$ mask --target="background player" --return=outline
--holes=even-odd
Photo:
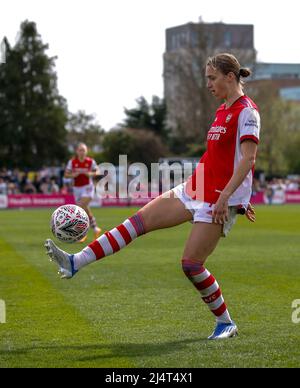
[[[88,152],[88,148],[84,143],[80,143],[76,148],[76,156],[68,162],[65,172],[65,178],[73,178],[73,189],[76,203],[86,211],[89,217],[90,221],[90,226],[94,232],[94,238],[97,239],[101,234],[101,230],[98,226],[95,218],[93,215],[89,205],[92,200],[94,196],[95,190],[93,180],[99,173],[99,169],[96,162],[92,159],[87,156]],[[84,242],[88,236],[84,236],[86,237],[79,242]]]
[[[71,278],[84,266],[117,252],[139,236],[152,231],[178,225],[192,220],[193,226],[182,256],[182,265],[184,273],[197,289],[201,297],[216,318],[217,324],[210,339],[218,339],[229,338],[237,335],[237,326],[231,318],[218,283],[211,273],[203,265],[215,249],[221,237],[228,234],[235,221],[238,210],[242,207],[251,221],[255,220],[252,208],[248,208],[252,189],[253,171],[259,139],[260,125],[260,117],[256,106],[250,98],[244,95],[241,78],[248,77],[252,73],[247,69],[242,68],[236,58],[229,54],[220,54],[207,60],[206,71],[207,87],[216,98],[225,101],[216,112],[216,116],[207,138],[207,151],[203,156],[192,178],[169,192],[157,198],[143,208],[134,216],[101,237],[75,255],[71,255],[59,249],[50,239],[45,244],[49,257],[59,265],[62,278]],[[204,172],[204,186],[198,178],[199,173]],[[196,195],[203,190],[203,196]]]

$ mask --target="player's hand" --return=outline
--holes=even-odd
[[[254,223],[256,220],[256,215],[255,210],[251,203],[249,203],[245,214],[247,218],[249,221]]]
[[[227,198],[225,198],[221,195],[218,200],[214,207],[214,209],[212,215],[213,223],[224,225],[228,220],[229,214],[228,202]]]

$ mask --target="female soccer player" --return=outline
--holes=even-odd
[[[88,152],[88,147],[83,143],[79,143],[76,149],[76,157],[70,160],[67,165],[65,173],[65,178],[73,178],[73,190],[75,198],[76,203],[86,211],[89,217],[90,221],[90,225],[94,232],[94,236],[96,240],[101,234],[101,229],[97,226],[97,222],[90,209],[89,205],[94,196],[94,190],[93,178],[99,175],[99,169],[95,161],[87,156]],[[87,236],[82,240],[79,242],[83,242],[86,240]]]
[[[192,220],[193,226],[182,256],[183,271],[199,292],[203,300],[216,318],[217,323],[214,331],[208,339],[222,339],[236,336],[238,330],[228,311],[219,286],[212,274],[204,267],[205,263],[216,247],[221,237],[227,235],[235,221],[237,213],[242,209],[250,221],[255,221],[255,213],[249,202],[251,195],[252,180],[260,128],[260,118],[256,106],[250,98],[244,95],[242,79],[252,74],[248,69],[242,68],[236,58],[229,54],[220,54],[208,59],[206,67],[207,88],[217,98],[225,101],[217,110],[215,119],[207,137],[207,149],[191,179],[149,203],[136,214],[114,229],[102,236],[77,254],[71,255],[59,249],[50,239],[45,244],[49,257],[58,264],[62,278],[71,278],[84,266],[117,252],[139,236],[158,229],[169,228]],[[201,179],[201,171],[204,175],[204,185]]]

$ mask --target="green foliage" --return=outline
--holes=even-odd
[[[67,137],[69,146],[75,148],[77,144],[82,142],[86,144],[92,152],[99,152],[102,148],[102,143],[105,132],[96,120],[95,115],[87,114],[81,110],[76,113],[69,113],[67,128],[68,132]]]
[[[153,131],[157,135],[163,138],[163,139],[167,139],[169,132],[166,126],[166,114],[167,114],[165,101],[156,96],[152,96],[152,102],[150,103],[142,96],[136,100],[137,104],[136,108],[130,109],[125,108],[124,112],[125,112],[126,117],[124,121],[123,127],[127,128],[149,130]]]
[[[150,169],[151,163],[157,163],[160,158],[165,156],[168,154],[168,150],[166,146],[162,142],[161,138],[150,132],[146,130],[129,130],[129,133],[132,139],[133,145],[131,151],[128,156],[130,162],[141,162],[146,164]]]
[[[188,157],[200,157],[205,153],[206,149],[206,145],[204,144],[200,145],[198,144],[188,144],[188,149],[186,153],[184,154]]]
[[[44,44],[33,22],[26,21],[21,24],[20,33],[16,45],[12,48],[6,38],[4,43],[6,47],[6,63],[0,65],[0,133],[1,137],[0,150],[0,163],[7,166],[40,167],[47,164],[51,165],[59,163],[65,158],[67,150],[66,143],[66,137],[67,107],[65,99],[60,96],[57,87],[57,77],[55,71],[55,58],[47,56],[46,52],[48,45]]]
[[[128,131],[121,129],[117,130],[113,130],[107,133],[104,138],[103,143],[103,153],[105,161],[111,163],[115,165],[119,165],[119,155],[129,155],[134,147],[134,142]]]
[[[127,155],[129,163],[138,162],[146,164],[148,167],[152,162],[157,163],[159,158],[164,156],[167,154],[168,150],[163,144],[160,138],[150,131],[139,129],[119,129],[108,132],[105,136],[103,142],[103,154],[105,161],[115,164],[119,164],[119,155]]]
[[[300,111],[298,106],[291,102],[284,101],[279,97],[273,84],[270,81],[254,91],[249,95],[253,96],[254,100],[259,106],[262,124],[260,141],[257,161],[256,165],[257,169],[265,171],[269,175],[284,175],[291,172],[291,168],[295,169],[297,162],[297,152],[292,155],[292,151],[295,147],[295,134],[299,133]]]
[[[300,131],[296,132],[298,133],[292,133],[290,136],[289,141],[286,147],[285,152],[285,157],[287,162],[289,174],[300,174]]]

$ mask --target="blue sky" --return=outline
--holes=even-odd
[[[163,96],[163,84],[162,80],[163,64],[162,56],[165,48],[165,28],[192,22],[197,22],[200,16],[207,22],[242,23],[255,24],[255,46],[258,51],[258,60],[265,62],[285,62],[300,63],[300,26],[297,9],[297,0],[286,0],[282,2],[251,0],[248,3],[234,0],[223,1],[175,0],[56,0],[0,0],[0,39],[5,35],[9,38],[10,42],[14,43],[21,21],[28,19],[36,22],[43,39],[50,45],[49,55],[58,55],[57,67],[60,94],[66,97],[71,111],[83,109],[90,113],[96,114],[98,120],[105,129],[109,129],[123,120],[123,107],[134,107],[136,98],[143,95],[150,99],[153,94]]]

